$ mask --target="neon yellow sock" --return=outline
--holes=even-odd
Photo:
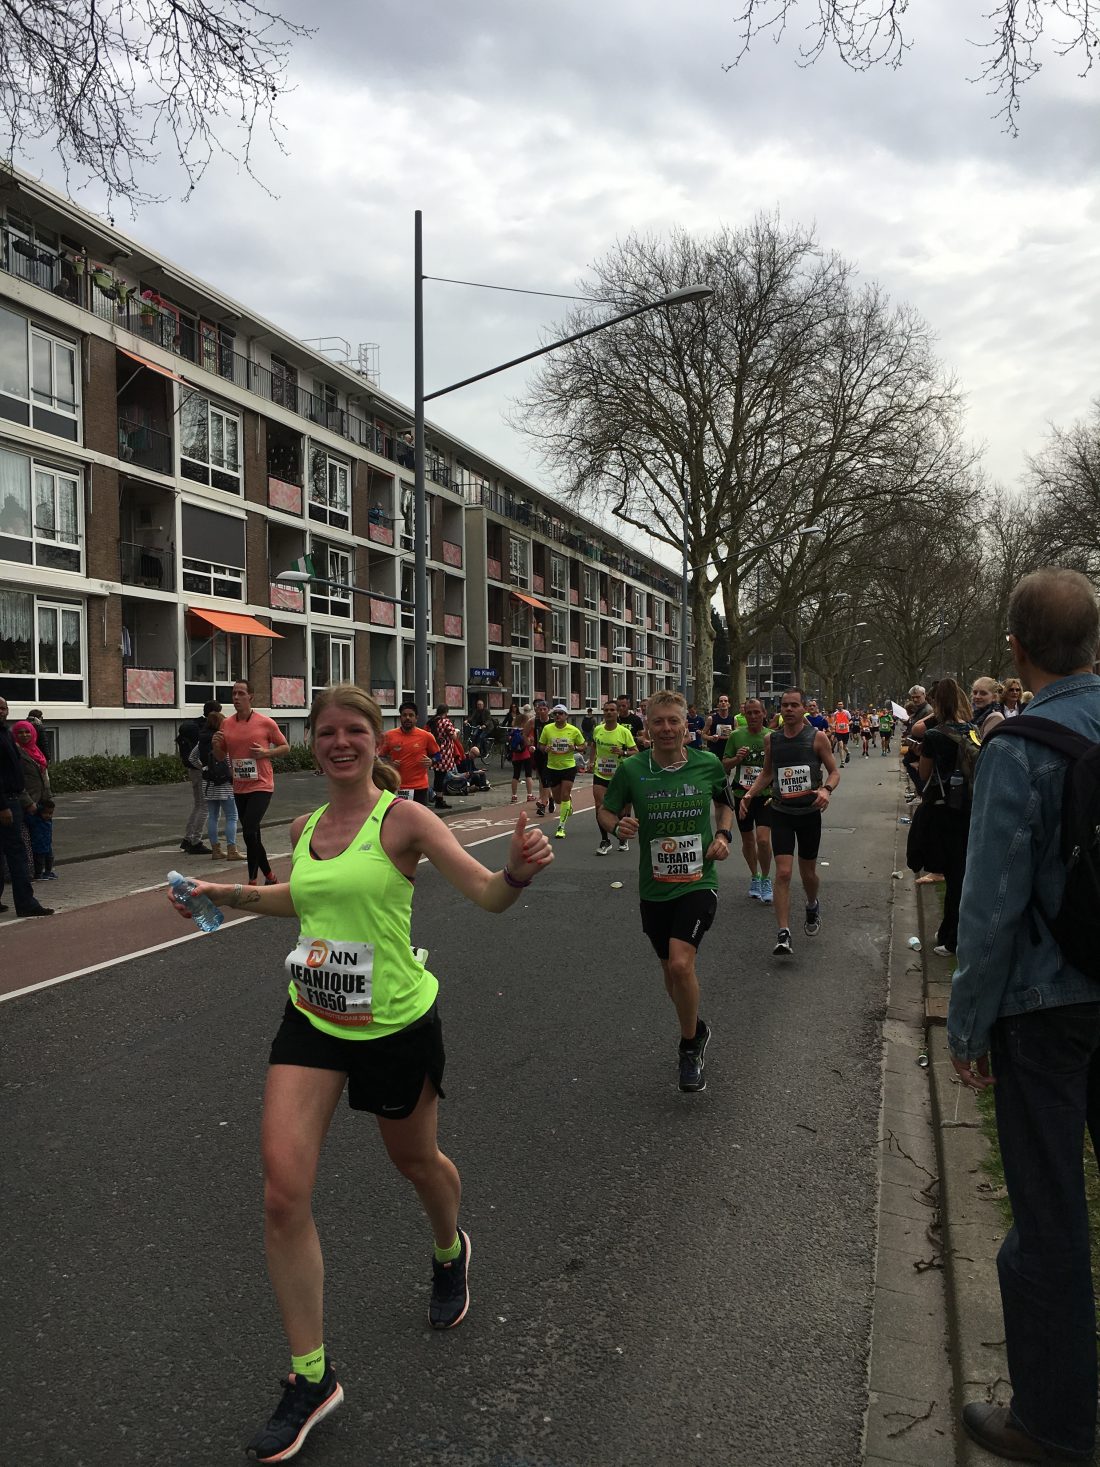
[[[315,1385],[320,1382],[325,1372],[326,1365],[324,1344],[304,1355],[291,1357],[291,1370],[297,1376],[302,1376]]]
[[[571,814],[573,809],[571,800],[562,801],[559,807],[559,823],[564,826]]]
[[[457,1232],[454,1241],[448,1248],[441,1248],[435,1244],[434,1251],[436,1260],[441,1263],[452,1262],[458,1258],[461,1251],[461,1239]]]

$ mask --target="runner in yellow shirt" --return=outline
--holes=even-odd
[[[605,791],[622,760],[636,750],[637,746],[630,727],[619,722],[617,702],[610,698],[605,705],[603,722],[594,727],[590,741],[592,756],[594,808],[602,840],[595,854],[606,855],[613,849],[610,836],[599,824],[599,812],[602,805]],[[629,841],[619,838],[619,852],[629,851]]]
[[[539,744],[547,752],[547,765],[553,799],[558,803],[559,824],[554,838],[565,838],[565,825],[572,811],[571,792],[576,773],[576,756],[584,751],[586,742],[582,731],[568,721],[568,710],[564,704],[556,703],[551,710],[553,722],[542,729]]]

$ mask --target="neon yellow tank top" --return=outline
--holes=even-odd
[[[355,1040],[385,1037],[409,1026],[429,1010],[437,997],[438,982],[411,948],[412,882],[393,865],[381,846],[381,823],[395,796],[384,790],[369,817],[341,855],[322,860],[310,855],[310,838],[327,805],[312,812],[293,851],[290,891],[300,922],[299,943],[286,959],[291,1003],[317,1028],[336,1037]]]

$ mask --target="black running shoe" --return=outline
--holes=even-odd
[[[253,1437],[245,1449],[247,1457],[260,1462],[283,1462],[297,1454],[313,1426],[341,1405],[344,1395],[331,1361],[327,1361],[325,1372],[320,1382],[313,1384],[301,1376],[289,1375],[285,1381],[282,1398],[270,1420]]]
[[[547,806],[549,814],[554,814],[556,810],[556,803],[554,799],[550,798]]]
[[[433,1278],[429,1312],[429,1321],[433,1329],[442,1330],[457,1326],[465,1316],[469,1308],[468,1265],[472,1249],[467,1232],[459,1229],[460,1249],[459,1257],[448,1263],[441,1263],[433,1258]]]
[[[820,905],[819,901],[811,905],[807,905],[805,911],[805,924],[804,929],[807,936],[816,936],[820,930]]]
[[[791,939],[791,934],[789,929],[780,929],[777,934],[776,944],[773,950],[773,955],[793,955],[793,950]]]
[[[679,1089],[686,1093],[698,1093],[706,1089],[704,1054],[711,1035],[709,1027],[704,1024],[702,1033],[686,1048],[682,1040],[679,1052]]]

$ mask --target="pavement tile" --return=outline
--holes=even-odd
[[[934,1212],[929,1212],[918,1218],[883,1212],[880,1217],[879,1234],[882,1245],[899,1252],[914,1251],[917,1256],[923,1256],[920,1251],[936,1245],[927,1233],[936,1216]]]
[[[882,1125],[884,1135],[888,1136],[891,1132],[900,1139],[906,1150],[912,1150],[906,1142],[906,1138],[924,1141],[930,1133],[931,1119],[930,1107],[926,1105],[920,1109],[908,1111],[892,1106],[886,1107],[883,1112]]]
[[[916,1183],[908,1187],[895,1183],[883,1182],[880,1195],[880,1211],[884,1214],[890,1214],[913,1219],[923,1219],[929,1223],[938,1210],[938,1200],[934,1196],[932,1202],[920,1195],[920,1188]]]
[[[924,1153],[911,1152],[909,1156],[903,1156],[891,1149],[884,1148],[882,1160],[882,1181],[906,1187],[921,1187],[929,1184],[938,1174],[935,1156],[930,1150]]]
[[[905,1397],[911,1396],[915,1385],[925,1385],[931,1372],[937,1374],[940,1359],[930,1359],[927,1342],[892,1338],[882,1342],[882,1349],[876,1349],[871,1369],[871,1386],[874,1391]],[[942,1357],[946,1363],[946,1351]]]
[[[920,1464],[924,1467],[954,1467],[956,1456],[949,1395],[914,1399],[907,1395],[880,1391],[873,1386],[867,1421],[864,1463],[883,1462]]]
[[[930,1290],[924,1298],[891,1291],[888,1287],[876,1287],[874,1306],[874,1332],[877,1346],[881,1341],[883,1350],[889,1350],[891,1341],[898,1340],[924,1344],[932,1349],[947,1350],[948,1336],[942,1296]],[[948,1363],[945,1354],[943,1367],[945,1379],[949,1379]]]

